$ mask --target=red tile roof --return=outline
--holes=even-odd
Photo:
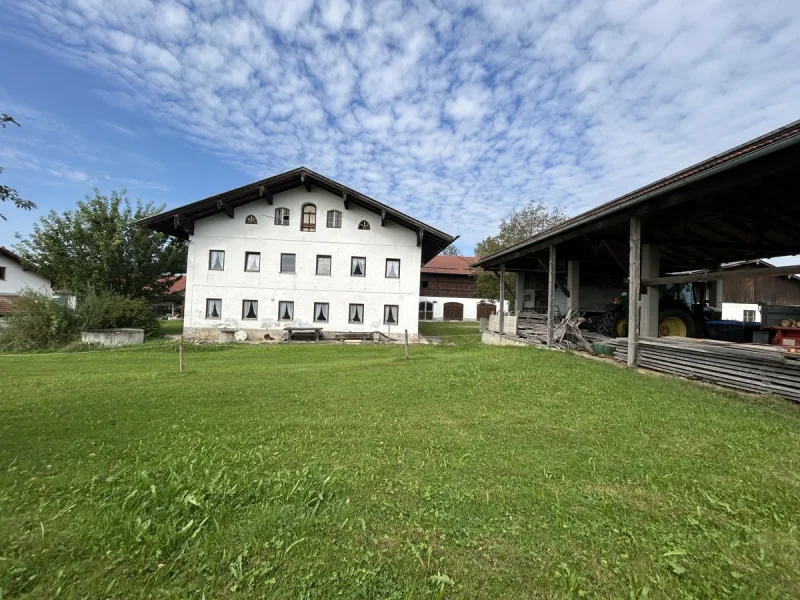
[[[4,315],[10,313],[12,310],[14,301],[18,296],[14,295],[10,295],[2,294],[0,297],[0,315]]]
[[[435,257],[420,269],[422,273],[461,275],[465,275],[469,276],[473,274],[473,269],[470,268],[470,264],[476,260],[475,257],[449,256],[444,255],[440,255]]]
[[[165,291],[165,294],[181,294],[185,293],[186,283],[186,275],[181,275],[173,280],[173,276],[168,277],[164,277],[159,280],[160,282],[167,281],[173,281],[173,282],[169,289]]]

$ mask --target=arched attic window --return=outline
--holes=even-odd
[[[248,215],[245,219],[245,224],[254,225],[258,224],[257,223],[257,218],[253,215]]]
[[[316,206],[313,204],[304,204],[302,208],[301,231],[315,232],[316,228]]]
[[[358,230],[370,230],[370,226],[369,222],[365,220],[361,220],[358,225]]]

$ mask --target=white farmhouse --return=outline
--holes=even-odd
[[[380,332],[391,337],[401,337],[406,329],[412,338],[417,338],[420,267],[455,239],[379,202],[305,168],[300,168],[142,220],[140,225],[189,240],[185,297],[184,334],[216,340],[233,331],[246,331],[249,339],[259,340],[269,336],[280,339],[286,328],[318,328],[326,339],[341,334]]]
[[[52,296],[52,286],[49,280],[23,267],[20,259],[16,254],[0,245],[0,315],[7,313],[11,308],[13,299],[27,289]]]

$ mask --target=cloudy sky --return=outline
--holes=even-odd
[[[14,231],[25,233],[42,211],[67,209],[96,185],[104,192],[125,187],[130,195],[175,207],[303,164],[461,238],[460,248],[470,254],[476,241],[495,232],[500,217],[533,198],[576,214],[800,117],[800,15],[795,0],[706,0],[522,2],[456,0],[451,2],[268,0],[26,0],[5,5],[0,26],[0,55],[4,56],[0,93],[0,111],[12,114],[24,125],[0,131],[1,180],[39,204],[39,213],[25,214],[2,207],[10,222],[0,225],[0,244],[10,245]]]

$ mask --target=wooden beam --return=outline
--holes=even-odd
[[[604,240],[600,241],[600,246],[605,248],[610,255],[623,272],[626,276],[628,272],[628,265],[624,264],[620,259],[609,244]]]
[[[345,210],[349,210],[350,205],[350,201],[347,196],[347,192],[342,192],[343,196],[343,202]]]
[[[217,200],[216,204],[218,210],[225,212],[229,218],[234,219],[234,209],[232,206],[221,200]]]
[[[418,231],[417,236],[417,247],[421,247],[423,239],[424,235],[424,230],[420,228]],[[504,271],[504,266],[505,265],[501,264],[501,267]]]
[[[654,286],[668,284],[685,283],[699,281],[713,281],[737,279],[738,278],[772,276],[784,276],[800,274],[800,265],[789,265],[789,266],[766,268],[752,268],[735,270],[731,269],[721,271],[659,277],[645,280],[640,283],[644,286]]]
[[[652,237],[654,238],[648,238],[647,243],[653,243],[660,246],[685,247],[699,249],[742,250],[766,256],[776,256],[789,255],[795,253],[800,253],[800,245],[790,248],[781,248],[777,246],[768,246],[764,245],[756,246],[752,246],[744,241],[738,242],[720,242],[694,239],[666,238]]]
[[[629,257],[628,326],[628,350],[627,363],[628,367],[635,368],[638,364],[639,311],[639,307],[641,267],[641,221],[638,215],[630,218],[630,227],[629,244],[630,248]]]
[[[565,282],[556,275],[555,280],[555,285],[561,290],[567,298],[570,298],[570,291],[568,287]],[[541,259],[537,259],[538,262],[542,269],[542,272],[549,273],[549,266]]]
[[[305,173],[301,173],[301,183],[303,183],[307,191],[307,192],[311,192],[311,184],[310,180],[306,175]]]
[[[547,347],[553,347],[554,343],[554,301],[556,282],[556,244],[550,246],[549,251],[548,285],[547,296]]]
[[[501,281],[499,295],[499,300],[498,327],[500,335],[504,335],[504,324],[505,302],[505,263],[501,261],[500,268],[500,279]]]
[[[265,198],[268,204],[269,205],[273,205],[273,200],[274,202],[273,196],[264,186],[260,186],[259,189],[259,196]]]
[[[385,227],[386,213],[385,209],[382,209],[381,212],[381,224],[382,228],[384,225]]]
[[[186,233],[192,235],[194,234],[194,221],[182,215],[174,215],[173,220],[173,224],[174,228],[182,230]]]

